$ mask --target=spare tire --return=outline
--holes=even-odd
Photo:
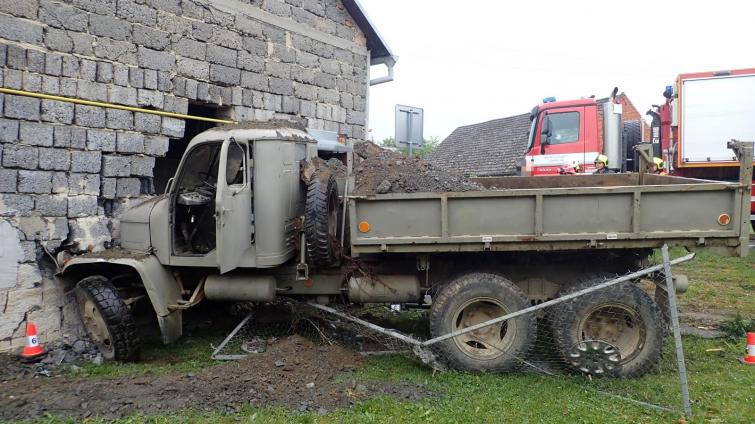
[[[305,206],[305,223],[304,228],[306,240],[306,255],[308,264],[314,268],[326,268],[336,263],[338,256],[338,195],[337,184],[335,176],[326,171],[317,170],[311,177],[307,185],[307,194]]]
[[[639,153],[633,148],[642,142],[642,138],[640,121],[625,121],[623,127],[623,143],[626,150],[625,163],[622,171],[632,171],[637,172],[639,169]]]

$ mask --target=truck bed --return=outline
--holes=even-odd
[[[543,251],[599,249],[635,249],[659,247],[665,243],[693,247],[720,248],[730,254],[747,255],[749,227],[749,191],[739,183],[711,181],[645,174],[641,185],[639,173],[606,175],[483,178],[475,180],[489,191],[432,193],[401,193],[349,198],[350,240],[353,255],[383,252],[403,252],[424,253],[462,251]],[[359,223],[369,223],[368,232],[360,232]],[[719,217],[725,214],[730,217],[729,222],[719,224]]]

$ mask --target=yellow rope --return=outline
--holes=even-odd
[[[85,100],[81,99],[59,96],[5,88],[0,88],[0,93],[38,98],[43,99],[60,101],[78,104],[131,111],[181,119],[187,119],[217,123],[226,124],[236,124],[236,121],[212,118],[154,110],[102,102]]]

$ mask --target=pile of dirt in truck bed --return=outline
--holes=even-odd
[[[37,419],[46,415],[74,418],[99,417],[111,420],[136,413],[148,415],[191,409],[202,411],[218,411],[235,412],[245,405],[262,406],[277,405],[301,412],[308,411],[323,414],[335,408],[347,407],[355,401],[377,395],[389,395],[401,400],[418,400],[426,394],[424,386],[406,383],[358,382],[350,379],[348,374],[363,364],[364,360],[358,353],[338,346],[320,346],[305,338],[295,335],[269,343],[265,352],[251,355],[243,360],[205,368],[194,373],[168,374],[149,374],[133,377],[100,378],[35,377],[0,381],[0,421],[9,420]]]
[[[464,177],[439,168],[419,158],[413,157],[406,157],[396,152],[384,149],[371,142],[356,142],[354,146],[354,172],[356,180],[356,187],[352,193],[356,195],[368,195],[388,193],[444,192],[483,191],[484,187],[471,181]]]

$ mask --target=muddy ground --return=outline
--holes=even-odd
[[[419,158],[413,157],[406,157],[397,152],[384,149],[371,142],[359,142],[354,144],[355,162],[353,166],[356,180],[355,195],[368,195],[388,193],[445,192],[476,191],[485,190],[485,188],[461,176],[439,168]]]
[[[426,395],[425,387],[406,383],[360,382],[353,380],[350,374],[364,363],[364,358],[356,352],[337,346],[322,346],[300,336],[294,335],[269,343],[265,352],[251,355],[245,359],[206,368],[193,373],[154,375],[149,374],[133,377],[97,378],[41,377],[16,379],[14,375],[0,374],[0,420],[20,420],[37,418],[45,414],[82,419],[87,417],[118,418],[137,413],[151,415],[188,409],[233,412],[248,404],[255,406],[282,406],[295,411],[309,411],[322,414],[334,409],[347,407],[357,400],[379,395],[387,395],[403,400],[416,400]],[[7,355],[4,364],[0,358],[0,372],[9,365]]]

